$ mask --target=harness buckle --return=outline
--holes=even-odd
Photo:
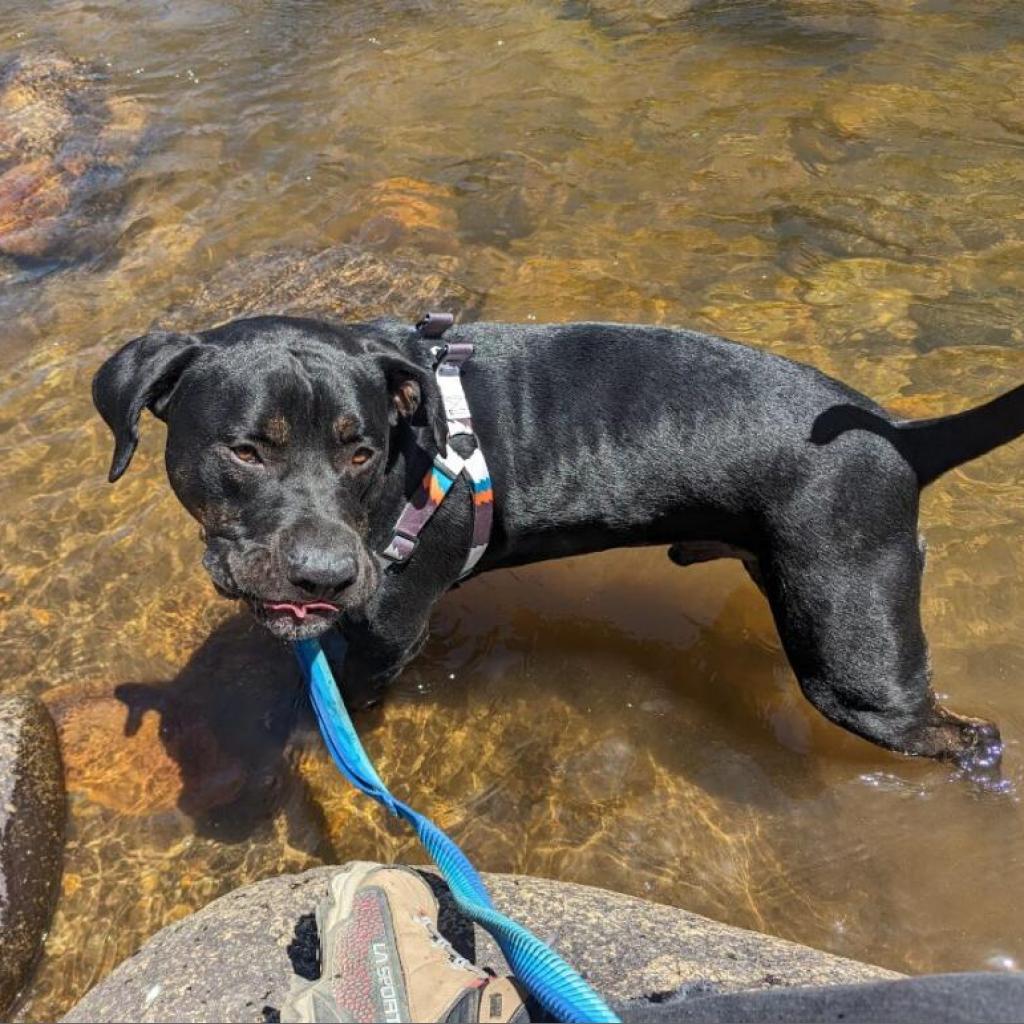
[[[380,557],[393,564],[401,564],[406,562],[416,551],[419,541],[419,537],[395,528],[391,541],[385,549],[380,552]]]
[[[425,339],[439,339],[454,324],[454,315],[450,313],[438,312],[428,312],[416,323],[415,328]]]

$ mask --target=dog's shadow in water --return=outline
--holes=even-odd
[[[298,667],[288,646],[273,638],[246,613],[231,616],[211,633],[176,676],[168,680],[122,683],[113,692],[129,711],[125,732],[134,735],[148,712],[159,715],[161,743],[177,765],[181,781],[177,807],[193,821],[197,834],[230,843],[251,840],[285,806],[319,816],[289,758],[297,731],[301,742],[314,741],[315,723]],[[529,594],[509,580],[513,599],[519,606],[512,623],[503,624],[504,642],[510,647],[528,646],[540,660],[585,648],[587,657],[614,667],[638,666],[671,679],[679,652],[670,645],[636,638],[603,622],[598,630],[579,613],[573,615],[571,599],[566,595],[567,620],[552,622],[528,609]],[[402,699],[416,678],[428,682],[415,698],[434,706],[462,705],[466,690],[448,683],[451,666],[465,657],[467,639],[474,652],[491,647],[485,633],[444,630],[444,612],[426,648],[384,699]],[[330,855],[326,838],[327,828],[302,828],[305,839],[291,842],[314,856]],[[352,713],[361,736],[386,726],[387,718],[376,711]],[[734,645],[734,637],[712,634],[713,646]],[[471,686],[476,653],[471,654],[464,685]],[[665,757],[669,745],[657,742],[654,757]],[[568,688],[562,695],[580,703],[581,717],[587,711]],[[518,675],[512,671],[507,679],[511,694]],[[709,649],[710,660],[720,656]]]
[[[123,683],[114,694],[128,709],[127,734],[135,733],[149,711],[160,716],[159,738],[181,773],[179,808],[193,820],[196,833],[228,842],[245,841],[267,826],[284,805],[319,816],[289,758],[297,729],[311,739],[316,727],[299,670],[290,651],[245,614],[236,614],[215,628],[176,677],[166,681]],[[516,609],[511,618],[492,626],[507,649],[527,648],[536,664],[577,654],[601,666],[605,675],[636,670],[671,684],[680,677],[678,646],[656,639],[638,637],[608,621],[590,621],[568,592],[565,597],[566,618],[554,619],[530,608],[530,591],[511,579],[502,585],[503,601]],[[761,644],[740,639],[728,624],[706,626],[686,656],[691,665],[730,665],[744,677],[730,686],[690,679],[687,689],[716,734],[734,738],[754,776],[777,775],[780,758],[803,759],[799,741],[792,750],[751,736],[751,727],[766,731],[755,707],[742,698],[742,689],[770,682],[781,657]],[[434,636],[394,689],[400,700],[417,678],[427,682],[417,699],[440,707],[463,704],[466,686],[473,686],[471,664],[460,686],[448,682],[452,661],[463,661],[467,641],[476,653],[492,647],[489,626],[446,629],[451,620],[442,606]],[[758,789],[746,767],[742,772],[700,773],[699,785],[728,791],[731,798],[757,803]],[[651,752],[674,770],[689,771],[672,757],[678,743],[651,741]],[[363,736],[386,724],[387,717],[376,712],[355,713],[356,727]],[[638,581],[630,602],[664,602],[664,592]],[[588,696],[577,687],[566,687],[555,694],[578,705],[582,722],[586,718]],[[321,856],[327,848],[310,849],[308,835],[327,831],[315,825],[297,845]],[[652,716],[651,730],[672,727]],[[807,765],[803,765],[801,786],[808,785]]]
[[[512,574],[500,574],[467,604],[457,596],[439,606],[430,642],[382,699],[414,700],[440,708],[463,708],[468,690],[478,685],[492,686],[496,663],[529,659],[533,678],[550,670],[552,695],[576,706],[580,723],[587,723],[597,687],[621,697],[618,680],[637,676],[648,680],[668,710],[660,715],[657,700],[644,722],[642,748],[673,773],[684,775],[710,793],[755,806],[787,794],[807,796],[828,787],[823,760],[857,774],[898,764],[897,773],[921,778],[932,775],[937,766],[896,757],[825,723],[802,699],[780,648],[762,597],[737,569],[736,581],[713,623],[690,627],[688,640],[671,640],[655,627],[638,636],[608,608],[629,606],[634,621],[657,622],[671,599],[664,586],[640,573],[614,585],[614,601],[591,617],[570,576],[544,575],[545,607],[535,607],[536,582],[523,584]],[[160,738],[181,773],[180,809],[193,819],[196,832],[229,842],[246,840],[267,826],[285,804],[290,825],[298,808],[313,819],[292,844],[318,856],[330,855],[322,815],[291,763],[292,750],[315,740],[316,727],[300,673],[290,650],[243,613],[217,626],[173,680],[118,685],[114,693],[129,709],[126,732],[133,733],[150,710],[160,715]],[[567,656],[573,664],[592,665],[601,678],[582,686],[564,682]],[[357,730],[364,736],[387,726],[387,714],[354,711]],[[529,754],[533,773],[549,754],[541,742]],[[511,670],[507,682],[512,695],[520,672]]]
[[[115,688],[115,697],[129,709],[125,733],[133,735],[148,712],[155,712],[160,718],[159,735],[166,750],[178,767],[182,784],[177,806],[194,821],[196,832],[230,842],[246,840],[267,824],[292,793],[295,781],[286,756],[289,739],[304,716],[312,723],[301,677],[292,654],[247,615],[232,616],[212,632],[178,675],[168,681],[123,683]]]

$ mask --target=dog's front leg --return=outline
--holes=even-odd
[[[345,617],[340,630],[348,648],[344,655],[344,665],[339,674],[347,704],[354,709],[364,708],[379,702],[387,685],[419,654],[429,635],[429,618],[435,600],[417,600],[406,593],[400,598],[396,595],[382,601],[372,615],[358,618]],[[340,646],[325,638],[325,651],[337,670],[339,666]]]
[[[348,645],[342,679],[345,698],[350,707],[364,707],[379,702],[385,688],[421,651],[428,637],[430,616],[436,603],[458,580],[471,542],[472,524],[469,484],[459,479],[431,522],[423,541],[406,563],[381,570],[377,590],[364,607],[348,610],[341,621],[341,631]]]

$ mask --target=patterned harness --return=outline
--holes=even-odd
[[[406,503],[393,529],[391,539],[381,556],[394,565],[405,564],[416,550],[420,535],[459,477],[464,473],[470,482],[472,492],[473,528],[471,547],[459,576],[460,580],[469,575],[486,550],[490,537],[493,519],[493,490],[488,468],[479,441],[474,434],[469,406],[461,382],[462,366],[473,356],[474,346],[469,343],[453,342],[430,349],[436,360],[434,369],[443,400],[450,438],[465,434],[475,442],[475,449],[464,459],[448,444],[444,453],[437,455],[416,492]],[[439,340],[455,320],[451,314],[429,313],[416,324],[416,330],[426,339]]]

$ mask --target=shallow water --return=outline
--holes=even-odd
[[[1012,2],[769,0],[425,2],[8,0],[0,16],[0,45],[6,53],[62,52],[100,66],[109,96],[139,104],[147,129],[98,235],[71,266],[11,267],[0,285],[0,448],[2,456],[0,635],[4,690],[42,693],[57,715],[69,767],[70,830],[62,895],[44,960],[21,1011],[28,1020],[52,1019],[155,930],[247,880],[349,857],[420,859],[406,832],[342,785],[297,705],[297,682],[287,655],[212,593],[199,568],[196,531],[163,482],[160,425],[149,421],[135,465],[115,489],[104,483],[109,443],[89,404],[88,381],[102,354],[166,316],[243,257],[285,245],[315,250],[345,241],[386,258],[399,250],[474,295],[482,318],[619,319],[707,328],[814,364],[911,416],[955,411],[1023,379],[1024,9]],[[659,550],[611,554],[486,576],[449,595],[437,613],[434,638],[384,706],[358,719],[372,755],[397,792],[448,828],[483,869],[534,873],[612,887],[905,971],[1015,967],[1024,955],[1020,924],[1024,633],[1024,443],[954,473],[926,492],[921,521],[930,546],[923,601],[938,689],[955,709],[996,719],[1004,731],[1009,794],[978,791],[940,767],[893,757],[830,726],[798,694],[762,599],[734,562],[678,569]],[[361,312],[421,313],[393,302]]]

